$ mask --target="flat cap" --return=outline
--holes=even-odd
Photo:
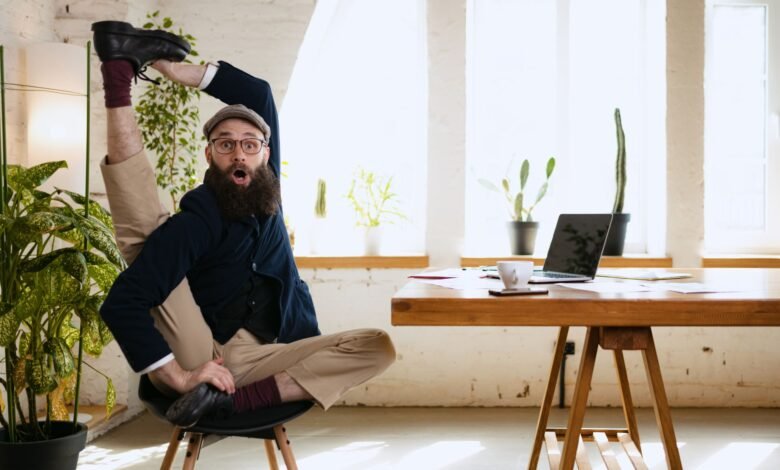
[[[259,114],[243,105],[239,104],[225,106],[221,109],[204,124],[203,129],[204,134],[207,139],[216,126],[224,120],[234,118],[245,120],[260,130],[267,141],[270,139],[271,133],[270,127]]]

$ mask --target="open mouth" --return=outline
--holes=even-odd
[[[241,169],[237,169],[232,172],[231,177],[233,182],[238,185],[245,185],[249,183],[249,177],[246,171]]]

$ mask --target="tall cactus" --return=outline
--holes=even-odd
[[[615,123],[616,127],[617,141],[616,172],[616,193],[613,208],[613,213],[622,213],[624,202],[626,178],[626,164],[625,137],[622,125],[620,110],[616,107],[614,114]]]
[[[315,214],[317,218],[326,218],[326,182],[322,179],[318,179],[317,186],[317,197],[315,207]]]

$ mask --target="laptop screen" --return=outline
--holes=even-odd
[[[548,252],[544,266],[544,270],[583,275],[591,277],[595,276],[612,219],[612,213],[606,214],[560,214]]]

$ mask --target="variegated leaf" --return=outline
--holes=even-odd
[[[17,317],[15,313],[15,309],[12,309],[0,316],[0,347],[5,348],[9,347],[15,340],[21,322]]]
[[[99,323],[99,329],[101,341],[104,346],[108,345],[114,338],[110,330],[105,322],[101,319]]]
[[[38,395],[49,393],[56,388],[57,383],[53,368],[48,363],[49,355],[42,353],[36,354],[32,359],[26,361],[26,378],[33,392]]]
[[[50,416],[52,420],[65,421],[69,420],[69,416],[65,400],[65,393],[67,385],[64,381],[61,381],[59,385],[48,395],[51,403],[51,414]]]
[[[107,382],[106,395],[106,419],[110,418],[112,412],[116,402],[116,392],[112,381],[110,378],[106,378]]]
[[[75,369],[73,357],[71,352],[66,343],[62,338],[54,337],[48,340],[44,345],[44,351],[53,358],[55,370],[58,376],[62,378],[69,376]]]
[[[21,263],[20,268],[21,272],[37,272],[49,266],[54,261],[61,256],[68,253],[79,252],[76,248],[69,247],[56,250],[28,260]]]
[[[89,277],[96,282],[101,291],[108,292],[118,276],[118,270],[113,264],[108,263],[103,265],[88,265]]]
[[[70,321],[70,314],[68,314],[68,318],[61,324],[59,332],[59,336],[66,344],[69,349],[73,347],[79,338],[79,329],[72,325]]]
[[[17,353],[19,357],[23,357],[27,355],[30,343],[30,336],[28,332],[24,331],[20,334],[19,342],[17,348]]]
[[[117,266],[123,266],[124,261],[115,243],[112,235],[93,228],[88,228],[88,234],[90,243],[107,257],[107,259]]]
[[[103,345],[100,333],[99,317],[91,316],[87,316],[87,318],[82,317],[81,320],[84,324],[83,332],[81,340],[82,342],[84,351],[93,356],[96,357],[100,355],[103,349]]]
[[[66,161],[56,161],[54,162],[47,162],[25,169],[18,165],[8,165],[8,183],[13,189],[18,191],[21,188],[32,190],[44,183],[53,174],[60,169],[68,167]]]
[[[90,202],[89,209],[90,216],[97,219],[111,230],[113,230],[113,221],[109,212],[99,203],[93,199],[89,199]],[[78,204],[84,206],[87,199],[83,195],[67,190],[62,190],[62,192],[66,194]],[[81,213],[83,216],[83,211]]]
[[[63,255],[60,260],[63,270],[81,284],[86,283],[88,271],[86,261],[81,252],[76,251]]]
[[[5,404],[2,393],[0,393],[0,414],[3,414],[5,411]]]
[[[18,359],[14,368],[14,386],[17,394],[21,393],[27,386],[26,374],[28,357],[26,356]]]

